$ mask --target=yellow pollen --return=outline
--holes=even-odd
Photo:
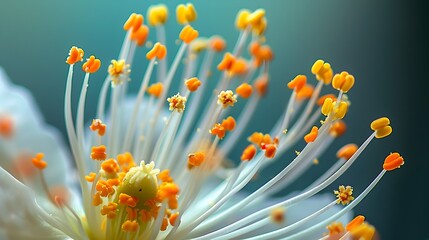
[[[218,123],[217,122],[209,132],[210,133],[213,135],[216,135],[219,139],[223,139],[225,135],[226,132],[225,127],[222,126],[222,125]]]
[[[167,100],[169,103],[169,110],[171,111],[175,111],[179,113],[181,113],[185,110],[185,106],[187,99],[188,98],[181,96],[178,92],[177,94],[167,99]]]
[[[181,4],[177,6],[176,11],[177,22],[181,25],[187,24],[196,20],[197,16],[197,14],[193,4],[189,3],[185,5],[183,4]]]
[[[155,26],[164,25],[168,18],[168,9],[164,4],[160,4],[158,5],[154,5],[149,8],[147,14],[147,18],[150,25]]]
[[[221,104],[223,108],[232,107],[233,107],[236,102],[237,102],[237,98],[231,90],[226,90],[228,91],[221,91],[218,96],[218,100],[217,102],[220,106]]]
[[[104,177],[109,179],[114,178],[116,178],[119,171],[119,167],[117,163],[114,159],[109,159],[101,163],[101,168],[103,171],[103,175]]]
[[[250,14],[251,14],[249,10],[245,9],[243,9],[238,12],[235,23],[236,23],[236,27],[241,30],[245,30],[247,28],[248,24],[248,18]]]
[[[85,176],[85,179],[89,182],[94,182],[96,175],[96,173],[92,172],[90,172],[89,175]]]
[[[350,203],[354,198],[352,195],[353,193],[353,188],[350,186],[345,187],[343,185],[339,186],[339,191],[335,190],[334,193],[335,194],[336,194],[338,204],[346,205]]]
[[[125,64],[125,61],[123,60],[112,60],[111,63],[108,68],[108,72],[111,78],[112,84],[115,85],[121,84],[125,81],[128,80],[128,76],[131,71],[129,68],[130,67],[129,64]]]

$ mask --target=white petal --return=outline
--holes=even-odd
[[[45,222],[42,216],[43,211],[35,201],[35,195],[33,191],[18,181],[14,178],[2,168],[0,168],[0,208],[2,212],[0,215],[0,228],[5,236],[9,236],[12,239],[30,239],[36,237],[47,239],[63,239],[67,237],[64,234]]]

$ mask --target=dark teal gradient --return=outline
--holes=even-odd
[[[421,109],[420,104],[429,102],[423,92],[421,69],[424,49],[419,46],[428,36],[423,34],[428,28],[420,25],[422,8],[412,1],[368,0],[355,1],[337,0],[314,1],[254,0],[201,0],[193,2],[200,18],[194,25],[203,37],[218,34],[224,36],[231,48],[238,34],[233,25],[236,13],[241,8],[255,9],[261,7],[266,9],[269,26],[267,38],[275,53],[275,60],[271,66],[271,76],[270,95],[262,101],[249,131],[267,131],[277,119],[290,94],[285,84],[297,74],[310,74],[310,67],[316,59],[321,58],[331,63],[335,72],[346,70],[356,76],[356,83],[349,95],[352,102],[351,110],[347,116],[348,132],[320,160],[320,164],[314,168],[290,190],[303,188],[333,161],[336,150],[344,144],[351,142],[361,144],[371,133],[369,124],[373,119],[389,115],[395,132],[386,139],[374,140],[357,162],[336,184],[348,184],[354,186],[356,193],[361,192],[379,172],[384,158],[392,151],[399,151],[405,157],[406,165],[398,171],[387,174],[374,191],[356,208],[355,213],[365,215],[368,221],[376,226],[383,239],[420,239],[429,236],[423,229],[429,224],[427,220],[428,206],[422,195],[427,192],[428,172],[423,158],[421,133],[428,108]],[[23,0],[19,1],[2,1],[0,9],[0,64],[7,72],[13,81],[30,89],[48,122],[65,132],[63,116],[63,99],[68,66],[64,62],[70,46],[76,45],[85,49],[87,54],[94,54],[103,61],[102,72],[91,77],[86,113],[89,119],[94,116],[98,92],[110,60],[117,57],[125,33],[122,29],[122,25],[132,11],[146,15],[146,8],[160,1],[108,1],[104,0],[78,1],[44,1]],[[170,61],[175,51],[174,43],[180,30],[174,19],[174,7],[181,2],[168,0],[170,18],[167,27]],[[144,59],[145,48],[137,53],[132,75],[135,88],[146,66]],[[81,81],[75,81],[75,99],[80,89]],[[283,158],[288,162],[293,153]],[[84,78],[80,72],[75,79]],[[276,172],[267,172],[265,176],[270,176]],[[232,156],[239,156],[239,150]]]

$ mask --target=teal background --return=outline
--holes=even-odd
[[[262,102],[248,132],[268,130],[278,117],[290,94],[285,84],[297,74],[310,74],[310,67],[316,59],[321,58],[331,63],[335,72],[346,70],[356,76],[356,83],[349,95],[352,102],[351,110],[347,116],[348,132],[321,158],[321,162],[291,188],[286,190],[301,189],[311,181],[313,175],[327,168],[338,148],[349,142],[362,143],[370,134],[369,123],[374,119],[385,115],[390,117],[395,132],[387,138],[373,141],[356,164],[336,184],[351,184],[357,193],[361,192],[380,171],[382,162],[389,152],[398,151],[405,157],[406,165],[398,171],[387,174],[380,184],[356,209],[355,213],[365,215],[368,221],[376,226],[383,239],[417,239],[428,238],[429,234],[423,230],[428,224],[427,216],[429,212],[426,198],[428,173],[422,148],[426,132],[424,120],[427,116],[427,97],[424,91],[427,85],[423,77],[424,61],[427,39],[427,27],[424,23],[423,4],[412,1],[367,0],[357,1],[334,0],[318,1],[246,0],[202,0],[193,2],[200,18],[194,25],[203,37],[220,33],[232,46],[238,34],[233,25],[236,12],[241,8],[255,9],[262,7],[266,9],[269,28],[266,36],[275,53],[275,60],[271,66],[271,76],[270,95]],[[160,1],[100,1],[37,1],[31,0],[9,1],[1,0],[0,13],[0,64],[7,72],[13,81],[30,89],[48,122],[65,132],[63,117],[63,96],[68,66],[64,62],[70,46],[75,45],[83,48],[87,54],[94,54],[103,61],[102,71],[91,78],[86,111],[89,120],[94,115],[99,88],[110,60],[117,57],[125,33],[122,29],[122,25],[132,11],[146,15],[147,7]],[[181,2],[169,0],[170,20],[167,25],[168,43],[173,50],[179,29],[174,20],[174,7]],[[139,49],[131,78],[140,79],[146,65],[144,58],[145,49]],[[82,83],[75,80],[75,99]],[[276,172],[267,171],[264,176],[270,176]],[[83,74],[77,75],[76,79],[83,78]],[[240,149],[233,156],[239,156]]]

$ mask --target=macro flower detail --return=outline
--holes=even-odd
[[[72,91],[76,65],[83,61],[85,52],[76,46],[72,47],[66,60],[69,70],[66,81],[64,108],[65,125],[74,167],[70,166],[58,135],[39,118],[29,95],[6,81],[0,71],[0,97],[6,101],[0,103],[0,195],[0,207],[5,210],[0,219],[0,229],[10,239],[38,237],[52,239],[304,239],[335,237],[349,237],[371,239],[376,229],[366,222],[364,216],[351,217],[353,208],[363,200],[386,173],[401,167],[405,159],[398,153],[391,153],[385,159],[380,173],[359,195],[349,186],[340,186],[332,195],[331,184],[343,175],[358,158],[372,140],[385,138],[393,132],[388,117],[378,118],[370,124],[369,137],[361,144],[348,144],[338,150],[336,162],[304,189],[282,197],[273,197],[305,173],[311,166],[325,160],[322,154],[335,140],[346,132],[345,118],[349,110],[350,102],[346,94],[353,88],[355,77],[344,71],[335,75],[331,65],[319,59],[308,69],[314,76],[298,75],[287,84],[291,95],[281,116],[268,132],[255,132],[249,136],[243,136],[262,98],[268,96],[268,87],[271,80],[268,69],[275,57],[264,36],[268,24],[265,9],[243,10],[238,13],[235,24],[240,33],[234,48],[223,54],[228,45],[221,37],[201,38],[198,31],[191,24],[197,20],[197,11],[191,3],[176,7],[176,22],[184,27],[174,35],[179,39],[177,51],[166,45],[165,24],[170,15],[165,4],[149,7],[147,19],[151,27],[146,26],[143,15],[132,13],[124,25],[126,35],[119,54],[107,68],[107,76],[101,87],[96,113],[85,117],[86,98],[91,76],[98,73],[102,66],[101,60],[92,55],[81,66],[84,76],[76,110],[72,109]],[[272,178],[257,178],[258,174],[269,165],[275,165],[278,171]],[[296,156],[284,167],[277,167],[279,160],[287,151],[296,151]],[[131,78],[131,69],[144,63],[145,71],[140,81]],[[131,97],[126,93],[133,82],[140,84],[135,97]],[[330,84],[339,93],[320,96],[322,89]],[[246,188],[252,180],[262,182],[255,191],[248,192]],[[209,87],[209,80],[218,76],[210,71],[217,68],[219,77],[214,88]],[[137,63],[133,61],[136,54],[145,54],[145,62]],[[145,44],[152,30],[156,33],[156,42]],[[26,139],[34,144],[25,155]],[[241,154],[238,159],[230,159],[233,151]],[[247,140],[246,148],[240,149],[238,143]],[[303,148],[298,150],[297,143],[306,143]],[[182,77],[178,77],[179,67],[183,67]],[[242,104],[238,111],[230,111],[236,106]],[[321,194],[326,188],[331,194]]]

